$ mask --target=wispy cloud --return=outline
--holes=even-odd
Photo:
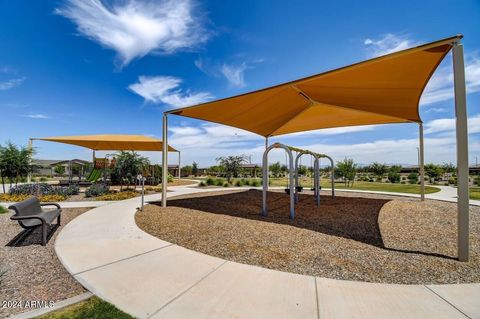
[[[194,61],[195,66],[200,70],[206,74],[218,78],[225,78],[227,81],[230,87],[241,88],[246,86],[245,76],[246,70],[255,68],[255,65],[264,61],[264,60],[259,58],[253,59],[247,59],[246,61],[238,62],[222,62],[224,63],[214,62],[207,58],[199,58]]]
[[[144,98],[146,102],[161,103],[176,108],[199,104],[212,99],[213,97],[210,93],[204,92],[190,93],[192,92],[182,90],[180,86],[183,81],[179,78],[171,76],[139,76],[139,82],[129,85],[130,90]]]
[[[368,38],[364,40],[364,44],[368,49],[370,57],[375,57],[384,55],[409,48],[414,46],[419,43],[409,38],[405,35],[401,35],[397,34],[387,33],[377,39]]]
[[[0,82],[0,91],[10,90],[11,89],[17,87],[23,83],[26,78],[24,77],[20,77],[22,78],[15,78]]]
[[[66,0],[65,4],[54,12],[72,20],[77,26],[80,33],[106,47],[116,51],[123,67],[133,59],[144,56],[152,52],[167,53],[173,53],[179,50],[193,49],[208,39],[210,35],[204,26],[202,15],[192,0],[164,0],[156,1],[142,0],[118,1],[111,5],[107,5],[99,0]]]
[[[244,62],[242,63],[237,65],[229,64],[223,64],[221,68],[221,72],[228,81],[231,86],[238,87],[244,87],[245,83],[244,74],[248,67],[246,63]]]
[[[444,133],[454,133],[456,126],[456,122],[455,118],[443,118],[441,119],[436,119],[425,123],[425,129],[424,134]],[[469,134],[473,134],[480,133],[480,114],[473,115],[468,118],[468,130]]]
[[[287,138],[292,137],[307,136],[313,136],[311,135],[320,136],[328,136],[337,135],[360,132],[371,131],[375,129],[379,125],[364,125],[362,126],[356,126],[346,127],[332,128],[315,130],[295,133],[290,134],[284,137]]]
[[[51,119],[51,117],[44,114],[38,113],[28,113],[30,114],[25,114],[20,116],[32,119]]]

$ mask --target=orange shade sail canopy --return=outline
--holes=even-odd
[[[163,144],[162,141],[148,136],[138,135],[82,135],[80,136],[65,136],[59,137],[37,138],[32,138],[32,140],[41,140],[75,145],[80,146],[94,150],[106,150],[113,151],[111,150],[140,151],[162,151]],[[173,152],[179,152],[171,146],[168,146],[168,151]]]
[[[418,109],[421,95],[430,78],[440,63],[451,49],[454,42],[462,38],[461,34],[448,38],[383,56],[331,71],[245,94],[189,107],[173,110],[167,113],[228,125],[250,131],[266,137],[318,129],[349,126],[396,123],[421,122]]]

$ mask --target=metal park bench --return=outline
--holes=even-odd
[[[47,230],[49,225],[51,225],[54,220],[57,219],[57,225],[60,225],[61,215],[62,210],[59,204],[55,203],[45,203],[41,204],[38,198],[33,197],[9,206],[8,208],[14,211],[16,213],[11,218],[11,220],[15,220],[19,222],[20,226],[26,229],[35,228],[42,225],[42,245],[45,246],[47,241]],[[55,206],[58,208],[51,210],[44,210],[42,206]]]

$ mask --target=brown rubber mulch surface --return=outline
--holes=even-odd
[[[140,228],[157,237],[190,249],[229,260],[290,272],[339,279],[375,282],[412,284],[480,282],[480,207],[470,207],[471,233],[471,262],[465,263],[456,260],[456,204],[430,200],[424,202],[414,199],[368,194],[342,193],[334,199],[322,193],[321,206],[317,209],[311,195],[302,194],[296,208],[296,217],[294,221],[290,221],[288,210],[289,196],[280,192],[268,192],[269,217],[259,216],[262,198],[262,191],[251,191],[219,192],[190,195],[169,200],[169,207],[163,208],[156,205],[146,205],[144,212],[136,213],[136,221]]]
[[[0,302],[8,301],[17,303],[22,302],[22,307],[0,307],[0,317],[2,318],[12,314],[32,310],[24,308],[26,302],[37,301],[58,301],[82,294],[86,290],[63,268],[54,251],[54,242],[62,227],[74,218],[92,208],[63,208],[61,226],[57,228],[53,225],[49,229],[49,239],[46,246],[41,246],[41,228],[37,228],[32,231],[26,231],[19,226],[18,222],[10,220],[11,213],[0,214],[0,272],[5,272],[0,278]]]

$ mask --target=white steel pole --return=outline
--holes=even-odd
[[[31,152],[33,149],[33,140],[30,138],[28,142],[28,147]],[[27,177],[27,183],[31,183],[32,178],[32,174],[29,169],[29,171]],[[32,164],[31,162],[30,164]]]
[[[181,158],[180,151],[178,151],[178,179],[181,179]]]
[[[466,96],[465,75],[463,45],[458,41],[453,44],[453,65],[454,81],[455,103],[456,127],[457,163],[457,180],[458,184],[457,191],[458,196],[457,203],[457,218],[458,236],[457,241],[458,259],[461,261],[469,261],[469,176],[468,153],[468,124],[467,119]]]
[[[166,207],[167,205],[167,200],[166,196],[167,196],[168,173],[168,119],[167,114],[164,113],[163,118],[163,128],[162,141],[163,145],[162,158],[162,207]]]
[[[420,193],[421,201],[425,201],[425,182],[424,161],[424,140],[423,123],[419,123],[419,163],[420,183]]]
[[[263,183],[265,183],[265,186],[262,188],[266,189],[267,192],[269,188],[269,179],[268,172],[269,174],[268,159],[268,151],[262,165],[266,165],[266,169],[267,170],[263,169],[263,173],[267,172],[265,176],[263,176]],[[265,150],[267,150],[269,146],[268,137],[266,137],[265,140]]]

